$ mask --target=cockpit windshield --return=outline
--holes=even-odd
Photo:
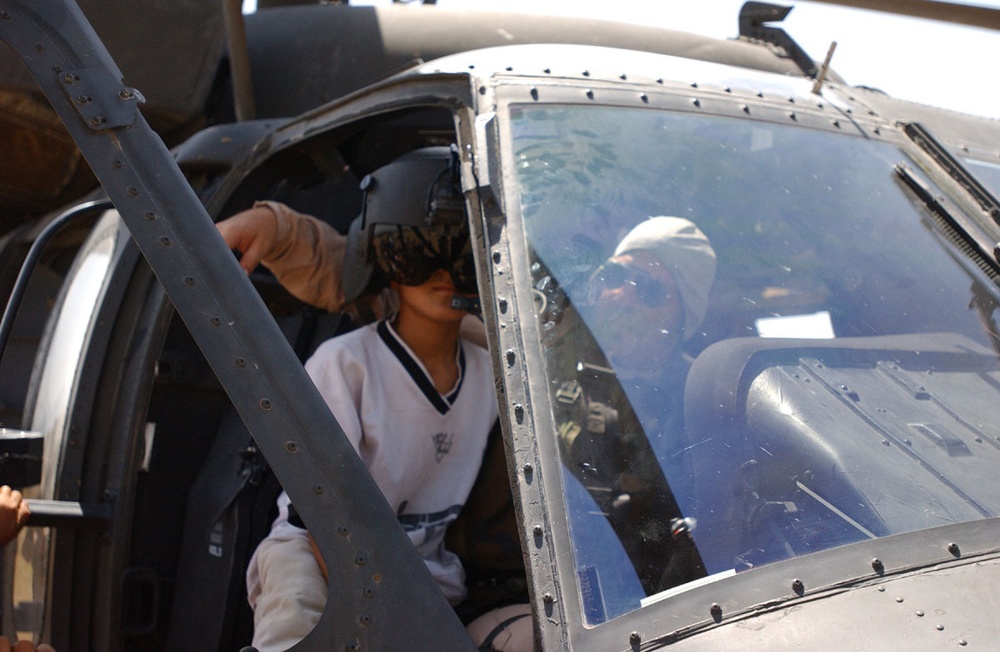
[[[559,442],[566,508],[583,611],[588,624],[598,624],[689,586],[792,557],[854,542],[1000,514],[1000,409],[1000,373],[992,333],[999,294],[986,266],[972,264],[901,181],[895,167],[907,157],[893,144],[782,124],[617,107],[532,105],[510,107],[510,134],[539,335],[537,343],[547,383],[535,406],[545,406]]]
[[[994,198],[1000,196],[1000,164],[980,160],[971,158],[962,158],[961,163],[987,188]]]

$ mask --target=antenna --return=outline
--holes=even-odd
[[[817,95],[821,94],[821,88],[837,45],[837,41],[832,41],[825,58],[819,70],[812,88],[812,92]]]

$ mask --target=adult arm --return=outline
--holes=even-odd
[[[254,207],[218,223],[217,227],[229,247],[241,253],[240,264],[248,274],[259,264],[263,264],[292,295],[305,302],[331,312],[342,310],[344,302],[341,279],[347,239],[323,221],[298,212],[278,202],[264,201],[255,203]]]

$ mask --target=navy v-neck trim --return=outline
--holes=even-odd
[[[446,414],[455,402],[464,381],[466,364],[463,348],[459,345],[458,357],[459,369],[459,379],[455,388],[451,393],[444,397],[438,392],[420,364],[409,353],[389,326],[386,319],[377,324],[377,332],[380,337],[404,367],[417,386],[440,414]]]

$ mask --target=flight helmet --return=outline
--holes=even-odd
[[[428,147],[412,151],[364,177],[361,184],[364,197],[361,215],[355,219],[349,230],[343,282],[345,300],[353,301],[366,292],[376,292],[392,281],[405,285],[419,285],[427,281],[437,269],[447,270],[460,294],[476,294],[477,286],[464,200],[460,185],[457,147],[447,147]]]

